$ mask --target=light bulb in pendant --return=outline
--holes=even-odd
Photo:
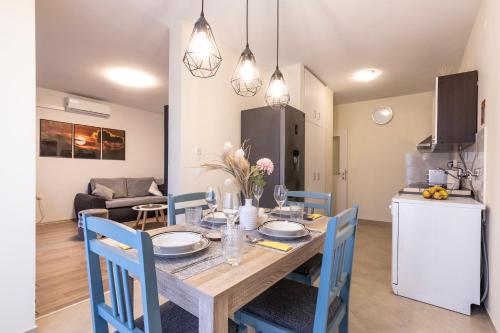
[[[204,31],[197,31],[193,37],[192,44],[192,49],[196,56],[200,59],[204,61],[208,60],[210,53],[211,49],[206,32]]]
[[[202,10],[201,15],[196,22],[183,58],[184,63],[193,76],[204,78],[207,78],[215,75],[219,68],[222,60],[220,53],[218,49],[211,29],[206,19]]]
[[[284,107],[288,104],[290,100],[290,96],[283,76],[281,72],[277,66],[276,69],[271,78],[266,94],[265,98],[267,105],[271,106],[271,107],[276,109],[280,109]]]
[[[262,85],[262,82],[260,78],[260,74],[257,68],[255,58],[253,54],[247,45],[241,55],[235,70],[231,79],[231,84],[234,90],[237,94],[241,96],[248,97],[254,96],[258,91]]]

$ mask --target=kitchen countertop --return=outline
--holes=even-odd
[[[468,208],[481,209],[485,210],[485,205],[477,201],[470,197],[450,197],[446,200],[441,200],[427,199],[423,198],[421,194],[399,194],[394,196],[392,200],[394,202],[413,203],[417,204],[434,205],[443,205],[457,207]]]

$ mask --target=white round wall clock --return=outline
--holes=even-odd
[[[393,116],[393,110],[388,106],[380,106],[376,108],[372,114],[372,118],[373,122],[379,125],[384,125],[388,123],[392,120]]]

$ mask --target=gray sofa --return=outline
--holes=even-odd
[[[152,196],[148,191],[154,179],[153,177],[145,177],[143,178],[95,178],[91,179],[88,185],[87,193],[78,193],[75,198],[74,202],[74,206],[76,217],[81,210],[96,208],[107,208],[109,211],[109,219],[116,221],[123,222],[135,220],[137,217],[137,212],[131,209],[133,206],[145,204],[158,203],[167,204],[166,190],[161,185],[157,185],[164,196]],[[114,191],[113,199],[108,201],[92,194],[97,183],[103,185]]]

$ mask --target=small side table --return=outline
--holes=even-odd
[[[77,236],[79,240],[84,240],[83,227],[83,215],[93,216],[102,218],[109,219],[109,213],[108,209],[103,208],[100,208],[96,209],[91,209],[83,210],[78,213],[78,236]]]
[[[168,206],[165,204],[148,204],[144,205],[140,205],[132,207],[133,210],[138,211],[137,219],[134,228],[137,228],[142,218],[142,229],[144,232],[147,219],[148,212],[154,212],[155,214],[156,220],[159,224],[161,218],[165,226],[168,226],[167,221],[163,212]]]

